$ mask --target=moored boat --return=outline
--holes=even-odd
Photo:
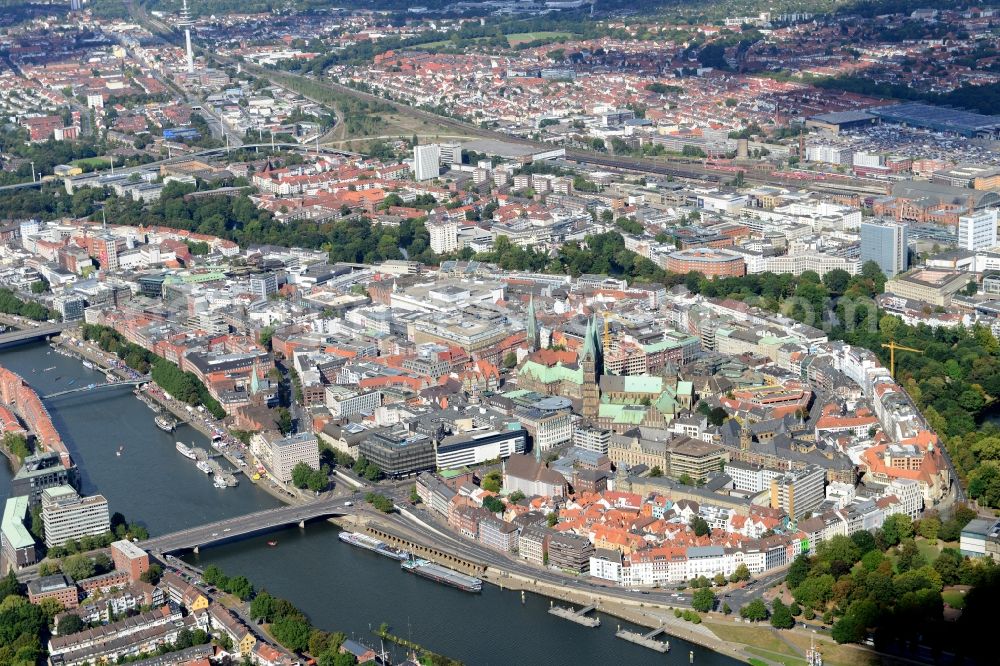
[[[169,417],[161,414],[154,417],[154,421],[158,428],[167,432],[173,432],[176,426],[176,421]]]
[[[212,473],[212,469],[208,463],[204,461],[198,461],[195,466],[201,471],[206,474]]]
[[[365,549],[398,561],[404,561],[408,559],[410,555],[408,552],[395,548],[378,539],[364,534],[343,531],[338,534],[340,540],[351,545]]]
[[[186,457],[192,460],[196,460],[197,457],[193,449],[189,447],[178,441],[175,446],[176,450]]]
[[[456,572],[423,559],[409,559],[401,563],[401,567],[404,571],[416,574],[434,581],[468,592],[479,593],[482,589],[482,581],[477,578]]]

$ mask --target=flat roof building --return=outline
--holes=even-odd
[[[401,429],[387,433],[373,433],[359,445],[359,453],[372,462],[388,477],[399,478],[418,474],[423,471],[434,471],[436,464],[436,456],[433,438]]]
[[[281,483],[289,483],[292,479],[292,471],[297,464],[304,463],[314,470],[320,469],[318,442],[316,437],[310,433],[300,433],[284,437],[272,432],[255,434],[251,442],[251,450],[258,462],[264,465],[269,474]]]
[[[38,604],[42,599],[53,598],[61,602],[64,608],[69,609],[79,607],[79,593],[76,584],[68,577],[60,573],[39,578],[29,582],[27,587],[30,604]]]
[[[18,568],[34,564],[37,560],[37,550],[34,538],[25,525],[26,519],[31,515],[28,496],[10,497],[5,504],[2,521],[0,525],[0,552],[8,566],[12,566]]]
[[[101,494],[83,498],[71,486],[55,486],[44,490],[41,497],[42,513],[46,547],[50,548],[61,546],[71,540],[77,540],[86,536],[102,536],[110,530],[110,518],[107,500]]]
[[[917,102],[906,102],[872,109],[871,113],[879,117],[884,122],[924,128],[942,132],[946,132],[968,137],[993,138],[1000,136],[1000,117],[983,115],[978,113]]]
[[[908,273],[898,275],[886,283],[886,292],[905,298],[924,302],[932,305],[944,307],[949,306],[954,295],[974,279],[973,274],[960,271],[955,271],[924,269],[916,269]]]

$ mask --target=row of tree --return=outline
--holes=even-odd
[[[13,292],[8,289],[0,289],[0,313],[18,315],[36,321],[45,321],[51,319],[60,319],[59,315],[40,304],[32,301],[24,301],[17,297]]]
[[[325,490],[329,484],[329,477],[330,469],[325,464],[319,469],[314,469],[304,462],[299,462],[293,467],[292,474],[292,481],[295,487],[302,489],[308,489],[315,492],[319,492]]]
[[[945,646],[973,657],[976,648],[953,639],[955,628],[944,622],[942,589],[946,586],[957,584],[969,585],[979,592],[966,595],[966,600],[991,590],[995,592],[1000,578],[1000,567],[989,558],[974,560],[963,557],[956,549],[944,548],[932,561],[918,546],[913,538],[928,529],[935,533],[941,525],[914,524],[906,515],[898,514],[887,518],[882,528],[873,533],[862,531],[848,536],[837,536],[818,545],[815,556],[801,555],[792,563],[785,581],[795,601],[787,610],[792,617],[800,611],[806,620],[821,615],[824,623],[833,624],[832,637],[839,642],[858,642],[873,634],[877,645],[907,650],[921,643],[938,651]],[[962,630],[985,620],[978,616],[984,609],[967,605],[957,629]],[[962,508],[959,523],[975,513]],[[782,610],[781,625],[788,623]]]
[[[347,638],[342,632],[330,633],[314,628],[305,614],[288,601],[274,596],[263,590],[253,598],[249,609],[251,618],[256,621],[268,624],[270,632],[279,643],[288,649],[298,652],[308,652],[319,666],[350,666],[357,663],[356,659],[351,653],[341,653],[340,648]]]
[[[153,380],[165,391],[176,399],[193,406],[203,406],[216,418],[222,418],[226,415],[225,411],[200,380],[191,372],[183,371],[175,364],[127,340],[112,328],[100,325],[83,324],[81,328],[84,339],[92,341],[105,351],[114,354],[133,370],[142,374],[150,373]]]

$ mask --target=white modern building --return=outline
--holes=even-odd
[[[361,413],[370,413],[380,406],[382,402],[382,395],[380,391],[363,392],[354,390],[346,386],[338,385],[327,385],[325,389],[325,403],[333,417],[339,418]]]
[[[102,536],[110,530],[110,518],[107,500],[101,494],[82,498],[72,486],[63,485],[47,488],[41,493],[42,517],[46,546],[50,548],[61,546],[71,540],[77,540],[86,536]]]
[[[436,144],[430,144],[428,145],[418,145],[414,147],[413,166],[414,178],[418,181],[430,180],[437,177],[440,173],[440,146]]]
[[[445,254],[453,252],[458,249],[458,230],[459,226],[457,222],[447,219],[428,221],[427,227],[430,237],[430,246],[433,252],[437,254]]]
[[[522,429],[497,431],[493,430],[464,433],[446,437],[436,445],[436,466],[440,469],[454,469],[478,464],[490,460],[505,459],[514,454],[524,454],[527,444],[527,432]]]
[[[274,479],[281,483],[289,483],[292,479],[292,471],[298,463],[303,462],[313,469],[320,469],[319,451],[317,438],[309,433],[300,433],[283,438],[276,432],[256,433],[251,440],[251,452],[257,460]]]
[[[958,249],[973,251],[992,248],[997,245],[997,233],[998,213],[996,209],[987,209],[978,211],[959,217],[958,234]]]

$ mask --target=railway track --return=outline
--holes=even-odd
[[[545,150],[553,149],[554,145],[483,128],[477,125],[424,110],[399,101],[390,99],[344,85],[334,81],[305,76],[281,70],[272,70],[207,51],[198,47],[203,55],[219,64],[234,66],[238,64],[248,73],[267,79],[278,85],[290,87],[295,79],[312,86],[318,86],[338,95],[347,95],[370,102],[389,105],[399,112],[474,137],[495,140]],[[611,155],[576,149],[566,149],[566,160],[616,170],[641,174],[652,174],[716,185],[727,183],[731,178],[724,172],[686,161],[658,160]],[[883,185],[859,180],[831,181],[782,178],[767,174],[755,173],[753,169],[743,170],[744,181],[751,184],[798,188],[836,194],[852,193],[874,195],[887,194],[887,189]],[[137,7],[129,0],[125,3],[133,10],[133,16],[163,38],[173,42],[176,36],[161,23],[154,23],[141,7]],[[329,103],[304,93],[298,92],[311,101],[323,104]]]

